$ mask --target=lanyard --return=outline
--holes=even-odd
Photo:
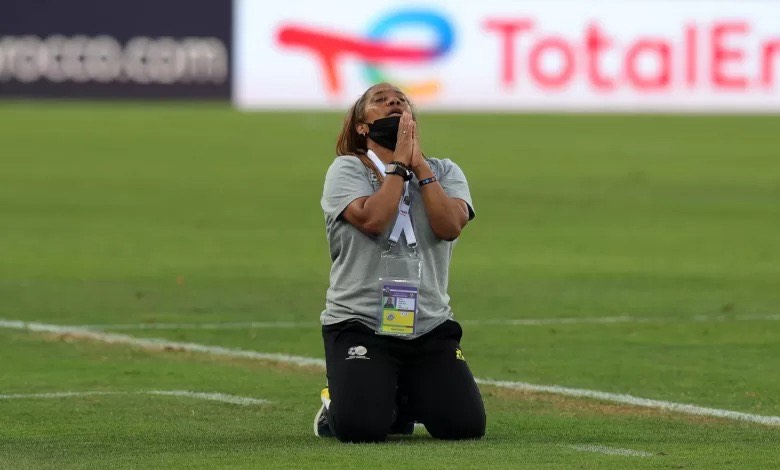
[[[390,242],[397,243],[402,232],[404,233],[409,246],[413,248],[416,244],[416,239],[411,221],[410,212],[410,207],[409,182],[404,182],[404,192],[403,196],[399,202],[398,216],[389,237]],[[382,175],[385,171],[385,165],[372,150],[368,150],[367,155]]]

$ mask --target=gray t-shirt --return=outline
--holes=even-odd
[[[370,196],[381,186],[375,175],[356,156],[339,156],[327,171],[321,205],[325,215],[327,236],[332,262],[329,287],[326,298],[326,307],[321,316],[321,323],[326,325],[352,319],[357,320],[375,330],[381,298],[379,289],[380,267],[380,255],[387,247],[387,239],[394,221],[379,238],[369,237],[343,219],[342,213],[351,202],[358,198]],[[452,317],[447,290],[449,265],[455,243],[439,239],[433,232],[428,221],[416,176],[409,184],[411,203],[410,213],[417,242],[417,252],[422,261],[416,334],[404,337],[410,339],[420,336]],[[473,205],[465,175],[455,163],[448,159],[428,158],[428,163],[445,191],[451,197],[463,199],[469,206],[470,218],[474,217]],[[403,251],[410,251],[402,234],[399,245]]]

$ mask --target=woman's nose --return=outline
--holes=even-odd
[[[396,97],[392,97],[388,100],[387,104],[391,106],[394,105],[399,105],[401,101],[400,102],[400,98]]]

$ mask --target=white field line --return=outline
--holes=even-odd
[[[780,314],[758,314],[736,315],[698,315],[690,317],[671,317],[667,316],[653,317],[620,316],[598,317],[544,318],[512,319],[457,320],[462,324],[467,325],[527,326],[582,324],[606,324],[629,323],[670,323],[691,322],[702,323],[736,321],[780,321]]]
[[[85,396],[108,395],[116,394],[119,392],[99,391],[84,391],[80,392],[62,392],[42,393],[20,394],[0,394],[0,400],[25,399],[49,399],[64,398]]]
[[[50,399],[76,397],[91,396],[142,394],[160,396],[169,396],[180,397],[219,402],[245,406],[270,404],[269,400],[238,396],[221,393],[213,393],[197,392],[182,390],[150,390],[148,391],[122,392],[118,391],[96,391],[64,392],[22,394],[0,394],[0,400],[23,399]]]
[[[642,457],[653,457],[654,454],[647,452],[628,449],[616,448],[599,445],[570,445],[569,448],[580,451],[599,453],[607,455]]]
[[[594,317],[533,318],[517,319],[508,319],[458,320],[460,324],[482,326],[488,325],[503,326],[533,326],[579,324],[647,323],[680,322],[690,321],[696,322],[755,321],[780,321],[780,314],[750,314],[746,315],[698,315],[691,317],[640,317],[624,315],[620,316]],[[124,324],[100,324],[78,325],[78,327],[102,331],[115,330],[206,330],[300,328],[319,328],[320,324],[315,322],[270,321],[268,322],[225,322],[203,323],[146,323]]]
[[[175,342],[158,339],[140,338],[112,333],[105,333],[79,328],[57,325],[7,320],[0,319],[0,328],[23,330],[38,333],[60,334],[112,344],[124,344],[152,350],[195,352],[228,357],[263,360],[325,369],[325,361],[322,359],[274,353],[267,353],[199,344]],[[586,398],[694,415],[735,420],[780,427],[780,416],[768,416],[666,401],[636,397],[631,395],[565,387],[554,385],[539,385],[522,382],[493,380],[476,378],[476,383],[502,388],[547,393],[582,398]]]
[[[547,393],[582,398],[588,398],[636,406],[688,414],[751,422],[767,425],[780,426],[780,416],[767,416],[699,406],[638,397],[626,394],[619,394],[585,389],[571,388],[553,385],[539,385],[522,382],[506,381],[487,379],[476,379],[477,383],[487,385],[516,390]]]
[[[247,350],[225,348],[194,343],[175,342],[153,338],[138,338],[126,335],[113,333],[104,333],[83,328],[31,322],[26,322],[0,319],[0,328],[23,330],[39,333],[70,335],[80,338],[87,339],[113,344],[123,344],[137,346],[145,349],[158,350],[172,350],[188,352],[196,352],[219,356],[272,361],[312,367],[324,368],[326,362],[322,359],[275,353],[265,353]]]
[[[168,396],[181,397],[233,404],[242,406],[246,406],[270,404],[271,402],[267,400],[248,397],[237,396],[223,393],[217,393],[197,392],[181,390],[151,390],[142,393],[159,396]]]
[[[255,329],[293,328],[320,327],[320,323],[314,322],[271,321],[273,322],[229,322],[207,323],[148,323],[126,324],[107,324],[79,325],[79,327],[104,331],[109,330],[181,330],[185,329],[202,330]]]

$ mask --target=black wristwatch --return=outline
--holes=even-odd
[[[406,181],[410,181],[413,175],[411,171],[402,167],[401,165],[394,163],[390,163],[386,165],[385,174],[389,175],[391,174],[395,174],[402,177]]]

